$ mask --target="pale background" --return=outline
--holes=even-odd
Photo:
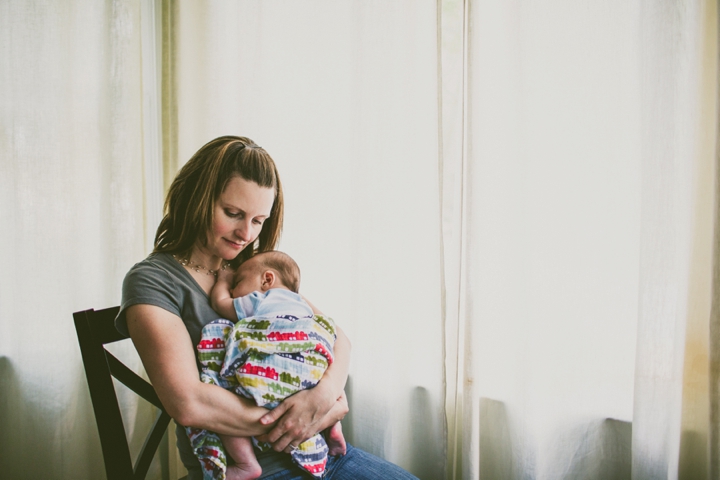
[[[421,479],[516,479],[720,478],[720,277],[717,266],[718,11],[714,0],[372,1],[4,1],[0,1],[0,363],[0,473],[8,479],[103,479],[100,447],[71,316],[73,311],[118,305],[124,272],[150,252],[165,189],[179,167],[206,141],[224,134],[246,135],[268,150],[278,164],[286,194],[286,224],[280,247],[296,258],[303,272],[302,292],[343,327],[353,342],[346,435],[353,444],[407,468]],[[120,388],[128,434],[136,449],[153,412]],[[157,457],[149,478],[173,479],[183,474],[171,446]],[[137,367],[131,344],[114,349]]]

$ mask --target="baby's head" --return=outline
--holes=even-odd
[[[283,288],[299,293],[300,273],[298,265],[289,255],[279,251],[268,251],[255,255],[244,262],[238,267],[234,277],[234,285],[231,292],[233,298],[244,296],[256,291],[264,292],[272,288]]]

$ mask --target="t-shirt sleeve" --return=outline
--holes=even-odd
[[[148,262],[141,262],[133,267],[127,274],[123,282],[121,303],[120,310],[115,322],[117,330],[129,337],[127,326],[126,309],[134,305],[146,304],[160,307],[176,315],[181,317],[181,305],[180,292],[165,270]]]

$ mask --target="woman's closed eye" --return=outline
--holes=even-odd
[[[232,211],[228,209],[225,209],[224,212],[228,217],[233,218],[237,218],[242,219],[244,216],[244,212],[238,212]]]
[[[227,217],[237,220],[244,220],[246,215],[244,211],[235,211],[227,208],[223,210]],[[257,225],[262,226],[267,217],[257,217],[252,219],[252,223]]]

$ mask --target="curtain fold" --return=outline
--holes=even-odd
[[[446,478],[455,478],[462,469],[463,397],[463,341],[465,334],[461,320],[461,299],[463,263],[463,220],[466,180],[465,170],[466,106],[467,36],[467,2],[456,0],[438,2],[438,86],[439,112],[438,135],[440,148],[438,154],[440,195],[441,235],[441,263],[442,322],[444,330],[444,365],[446,436]]]

